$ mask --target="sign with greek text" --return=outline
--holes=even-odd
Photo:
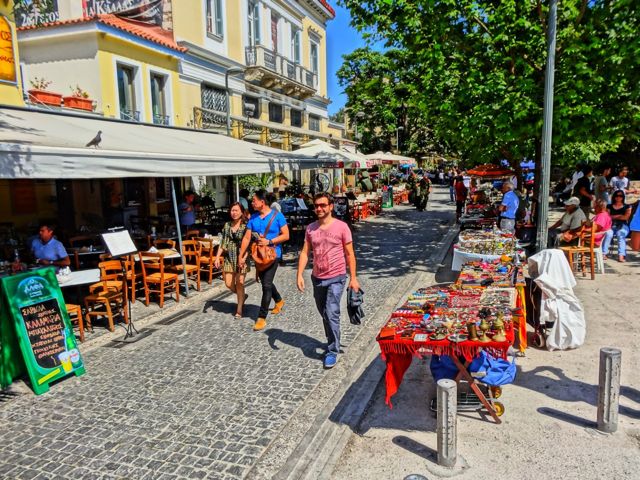
[[[71,374],[82,375],[85,371],[82,359],[77,347],[76,341],[61,292],[53,268],[49,267],[0,279],[6,313],[12,318],[15,331],[32,387],[36,394],[45,393],[49,388],[49,383]]]
[[[17,74],[12,31],[11,25],[6,17],[0,14],[0,81],[4,82],[13,83],[17,83]]]
[[[117,14],[122,17],[129,18],[143,22],[162,26],[163,14],[163,0],[87,0],[83,5],[83,12],[85,17],[92,17],[96,15],[111,14]]]
[[[15,0],[14,5],[14,13],[16,25],[19,27],[35,26],[60,21],[57,0]]]

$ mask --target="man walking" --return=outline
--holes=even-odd
[[[308,261],[309,251],[313,251],[313,267],[311,276],[314,296],[317,308],[323,319],[324,327],[328,345],[323,364],[328,369],[335,366],[340,348],[340,303],[346,282],[347,262],[350,276],[349,287],[355,290],[360,290],[360,285],[356,276],[356,261],[353,246],[352,236],[347,224],[333,217],[334,202],[332,196],[327,193],[319,193],[314,196],[314,207],[318,220],[309,225],[306,230],[304,244],[300,254],[297,272],[297,287],[303,293],[305,286],[303,273]]]
[[[267,193],[263,190],[259,190],[254,193],[252,204],[255,211],[247,225],[246,231],[241,244],[238,264],[240,268],[244,270],[246,253],[252,239],[258,243],[258,245],[275,247],[277,260],[266,268],[257,272],[258,278],[262,286],[262,298],[258,318],[253,328],[255,332],[262,330],[266,327],[266,319],[269,312],[269,307],[272,299],[276,302],[271,314],[279,314],[285,303],[274,283],[274,279],[282,253],[281,244],[289,240],[289,229],[285,218],[282,213],[270,208],[270,204],[267,201]]]

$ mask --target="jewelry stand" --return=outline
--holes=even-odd
[[[141,337],[135,338],[139,333],[134,324],[132,313],[132,308],[131,299],[128,293],[127,274],[125,263],[127,259],[133,260],[132,255],[138,252],[128,230],[110,231],[116,229],[109,229],[109,232],[101,234],[104,243],[111,256],[114,260],[120,260],[122,268],[122,285],[124,297],[125,308],[128,308],[128,324],[124,325],[125,333],[123,339],[117,341],[128,343],[136,342]]]

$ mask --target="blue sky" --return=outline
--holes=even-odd
[[[365,42],[357,31],[349,25],[350,21],[350,16],[348,10],[336,4],[336,0],[331,0],[331,4],[336,12],[336,17],[327,23],[327,36],[328,40],[327,47],[328,77],[327,75],[328,90],[328,94],[332,102],[329,106],[329,112],[333,114],[346,103],[347,99],[337,81],[336,74],[343,62],[342,55],[351,52],[356,49],[365,46]]]

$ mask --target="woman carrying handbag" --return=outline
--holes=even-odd
[[[244,266],[248,249],[253,237],[252,256],[259,280],[262,286],[262,298],[258,318],[254,326],[254,331],[263,330],[266,326],[266,318],[269,312],[269,308],[272,298],[276,303],[270,313],[278,315],[285,303],[274,283],[274,279],[282,253],[281,244],[289,240],[289,230],[283,214],[271,209],[267,201],[266,192],[261,189],[253,194],[252,205],[256,212],[248,222],[240,250],[240,267]]]
[[[239,202],[236,202],[231,205],[229,212],[232,221],[225,223],[223,228],[221,242],[214,260],[214,265],[216,269],[220,268],[220,257],[224,254],[224,259],[222,267],[223,277],[226,287],[237,296],[237,308],[234,317],[241,318],[244,304],[246,299],[245,290],[245,282],[246,274],[251,270],[245,258],[241,267],[240,262],[240,246],[245,234],[247,228],[244,222],[244,214],[245,210]]]

